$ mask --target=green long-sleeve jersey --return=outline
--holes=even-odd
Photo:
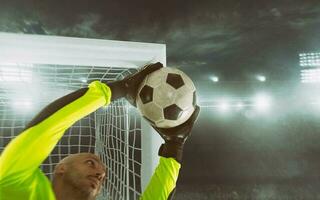
[[[109,104],[111,100],[111,90],[107,85],[98,81],[90,83],[88,90],[81,96],[70,102],[50,115],[45,117],[42,121],[29,127],[25,130],[9,143],[0,156],[0,200],[55,200],[55,195],[50,181],[39,168],[42,162],[46,159],[65,132],[70,126],[80,119],[101,107]],[[175,159],[160,157],[159,163],[146,189],[142,194],[141,199],[148,200],[163,200],[167,199],[171,192],[175,187],[176,181],[179,173],[180,165]]]

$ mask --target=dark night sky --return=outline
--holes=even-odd
[[[145,42],[165,43],[167,47],[167,65],[178,67],[190,75],[195,82],[201,101],[211,101],[219,95],[233,95],[233,97],[248,100],[248,96],[251,92],[261,89],[273,92],[280,101],[273,116],[247,117],[251,111],[244,113],[235,113],[231,116],[223,117],[214,109],[202,107],[202,113],[185,150],[185,157],[180,179],[181,184],[202,183],[219,183],[265,181],[277,182],[295,180],[318,180],[320,163],[317,157],[320,149],[316,141],[320,139],[319,133],[319,112],[313,114],[312,109],[303,109],[303,105],[295,95],[299,87],[299,77],[298,54],[302,52],[319,52],[320,44],[320,0],[281,0],[256,1],[250,0],[210,0],[194,1],[188,0],[168,1],[152,1],[148,0],[134,1],[125,0],[111,1],[86,0],[50,1],[46,0],[22,1],[14,0],[6,1],[0,0],[0,31],[13,32],[33,32],[54,35]],[[267,82],[260,86],[251,78],[258,73],[263,73],[267,78]],[[209,80],[209,75],[219,75],[221,82],[214,84]]]

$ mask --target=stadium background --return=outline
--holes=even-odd
[[[93,0],[73,1],[22,1],[14,0],[8,1],[0,0],[0,31],[5,32],[41,34],[144,42],[166,43],[167,47],[167,65],[177,67],[186,72],[195,82],[202,111],[191,138],[186,145],[183,164],[178,184],[176,199],[316,199],[320,197],[318,190],[320,160],[318,156],[320,151],[319,138],[320,100],[319,83],[301,83],[301,71],[303,67],[299,64],[302,54],[320,52],[320,2],[315,0],[303,1],[294,0],[270,1],[231,0],[223,1],[146,1],[101,1]],[[266,98],[268,106],[261,110],[256,100],[262,93],[264,98],[262,105],[266,104]],[[316,64],[313,68],[318,68],[320,64]]]

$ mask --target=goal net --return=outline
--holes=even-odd
[[[89,83],[95,80],[110,81],[118,80],[135,71],[139,67],[149,63],[159,61],[165,64],[165,45],[104,40],[72,38],[51,36],[41,36],[0,33],[0,144],[0,154],[7,144],[23,130],[25,126],[41,109],[54,100],[80,88],[87,87]],[[150,178],[157,163],[157,150],[161,141],[150,126],[141,119],[137,111],[124,100],[120,99],[108,106],[104,107],[76,122],[72,127],[68,129],[51,154],[40,167],[44,173],[51,179],[54,167],[59,161],[70,154],[82,152],[96,153],[107,166],[108,177],[99,199],[138,199]]]

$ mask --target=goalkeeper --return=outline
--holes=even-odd
[[[106,168],[97,155],[86,153],[73,154],[66,157],[57,164],[53,173],[53,179],[52,184],[49,180],[39,168],[41,164],[48,156],[68,128],[78,120],[100,108],[119,98],[125,97],[131,104],[135,106],[135,98],[137,91],[139,85],[148,74],[163,67],[161,63],[157,63],[146,66],[138,72],[129,76],[122,80],[109,83],[102,83],[98,81],[92,82],[88,88],[82,88],[55,101],[50,104],[45,108],[29,123],[21,134],[10,142],[4,150],[0,157],[0,200],[94,200],[99,193],[107,176]],[[161,146],[159,150],[160,161],[146,189],[142,194],[141,199],[152,200],[162,200],[169,199],[173,193],[179,172],[182,156],[183,146],[191,131],[193,125],[199,113],[198,105],[193,114],[188,121],[177,127],[166,129],[161,129],[154,127],[165,141]]]

